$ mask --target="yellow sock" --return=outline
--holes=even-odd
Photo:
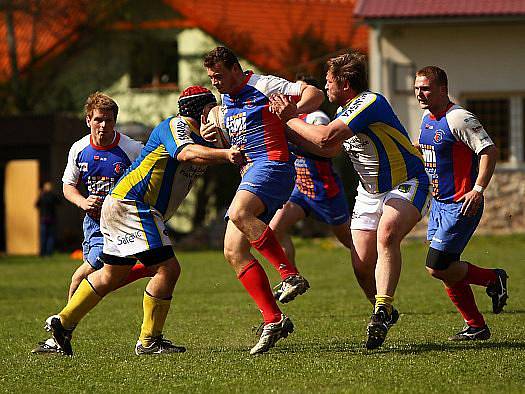
[[[73,329],[78,323],[89,311],[95,307],[102,298],[94,290],[88,281],[84,278],[79,286],[65,307],[59,314],[62,325],[67,329]]]
[[[171,300],[159,299],[151,296],[145,292],[143,301],[144,317],[139,338],[143,346],[147,347],[151,345],[153,339],[161,334],[170,308]]]
[[[375,298],[375,305],[374,312],[377,313],[379,307],[383,306],[382,307],[386,308],[388,314],[392,314],[392,304],[395,298],[387,295],[376,295]]]

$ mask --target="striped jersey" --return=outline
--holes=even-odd
[[[289,145],[296,158],[294,163],[296,172],[296,188],[303,194],[311,199],[319,201],[328,198],[333,198],[341,191],[339,178],[333,168],[332,160],[327,158],[321,157],[305,151],[293,145]],[[329,118],[323,111],[315,111],[308,114],[301,114],[299,118],[310,124],[319,125],[326,125],[331,122]]]
[[[248,71],[242,85],[234,92],[230,94],[223,94],[222,99],[224,111],[224,123],[232,145],[239,147],[245,155],[248,163],[259,160],[263,160],[287,162],[290,158],[284,126],[277,116],[269,111],[269,96],[276,93],[292,96],[300,96],[302,83],[298,82],[293,83],[279,77],[258,75]]]
[[[115,137],[113,142],[109,145],[103,147],[95,145],[92,140],[91,135],[87,135],[73,144],[69,151],[67,164],[62,179],[63,183],[77,187],[83,184],[86,188],[89,194],[104,197],[109,193],[119,178],[123,175],[125,171],[138,156],[143,146],[140,142],[134,140],[119,132],[115,132]],[[94,219],[98,221],[100,214],[100,210],[88,214]]]
[[[179,162],[176,158],[184,146],[195,143],[209,145],[200,136],[199,131],[189,118],[177,116],[168,118],[155,127],[140,155],[132,164],[116,185],[111,194],[113,198],[131,200],[146,203],[161,213],[165,219],[169,219],[175,212],[187,195],[197,178],[205,172],[207,166],[200,166],[185,162]]]
[[[456,104],[450,104],[445,113],[436,118],[428,110],[424,112],[420,131],[419,144],[424,156],[426,170],[432,180],[434,198],[442,202],[456,202],[466,193],[472,190],[478,174],[478,154],[488,146],[494,145],[491,139],[475,115]]]
[[[350,128],[354,135],[342,144],[352,161],[355,169],[359,176],[361,184],[366,191],[373,194],[386,192],[391,190],[399,184],[408,180],[425,174],[424,164],[420,153],[412,144],[408,134],[398,119],[385,97],[377,93],[366,91],[356,96],[343,107],[339,109],[337,117]]]

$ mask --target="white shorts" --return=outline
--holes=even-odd
[[[155,209],[147,204],[136,201],[123,199],[123,200],[116,199],[109,195],[105,198],[102,208],[100,222],[101,231],[104,236],[104,240],[103,253],[120,257],[131,257],[138,253],[166,246],[172,246],[162,215]]]
[[[377,230],[384,206],[386,202],[393,198],[402,199],[408,201],[418,209],[422,218],[428,211],[430,206],[431,196],[431,187],[424,177],[419,179],[413,178],[398,185],[390,191],[383,193],[373,194],[369,193],[359,184],[351,221],[351,229],[356,230]]]

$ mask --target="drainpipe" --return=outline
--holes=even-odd
[[[373,86],[370,88],[375,91],[382,92],[383,90],[383,72],[382,74],[383,57],[381,49],[382,27],[381,22],[376,22],[372,27],[372,39],[373,41],[371,46],[372,50],[371,54],[371,59],[375,59],[371,64],[371,81],[373,81]]]

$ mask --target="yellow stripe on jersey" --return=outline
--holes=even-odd
[[[142,222],[142,218],[141,220],[139,213],[138,215],[139,208],[137,205],[137,201],[133,201],[133,202],[135,205],[136,210],[138,218],[138,221],[140,224],[142,232],[144,235],[144,240],[146,241],[148,250],[150,249],[150,245],[148,239],[147,240],[147,235]]]
[[[200,132],[198,128],[197,129],[193,123],[194,122],[191,122],[190,118],[189,118],[182,116],[181,117],[184,121],[189,127],[192,132],[200,136]]]
[[[388,157],[388,162],[390,166],[392,186],[399,184],[407,179],[407,170],[404,158],[401,152],[395,143],[390,137],[392,135],[392,131],[399,133],[397,130],[383,123],[375,123],[369,126],[369,127],[380,140]]]
[[[143,200],[146,203],[150,205],[155,206],[160,192],[162,182],[164,177],[167,164],[170,157],[167,151],[164,149],[160,154],[161,156],[155,159],[155,164],[151,173],[149,184],[144,195]],[[159,148],[164,148],[162,144]],[[158,150],[157,148],[154,152]]]
[[[120,181],[113,190],[111,194],[114,197],[120,199],[124,199],[131,190],[134,187],[142,181],[156,164],[163,158],[164,158],[166,162],[169,157],[168,153],[163,145],[159,145],[156,149],[151,152],[141,161],[139,165],[122,179]],[[157,195],[158,197],[158,190]]]
[[[421,153],[414,147],[408,138],[397,129],[387,125],[383,124],[385,126],[385,130],[393,139],[407,150],[411,154],[415,156],[419,159],[424,163]]]
[[[370,102],[359,106],[360,107],[356,110],[344,115],[344,119],[345,118],[343,122],[347,125],[358,115],[373,104],[376,100],[377,99],[377,95],[373,94],[373,97]],[[360,99],[362,99],[363,95],[359,95],[352,99],[345,107],[344,105],[343,111],[344,111],[348,108],[353,105],[355,100]],[[371,95],[368,95],[364,97],[368,97]]]

